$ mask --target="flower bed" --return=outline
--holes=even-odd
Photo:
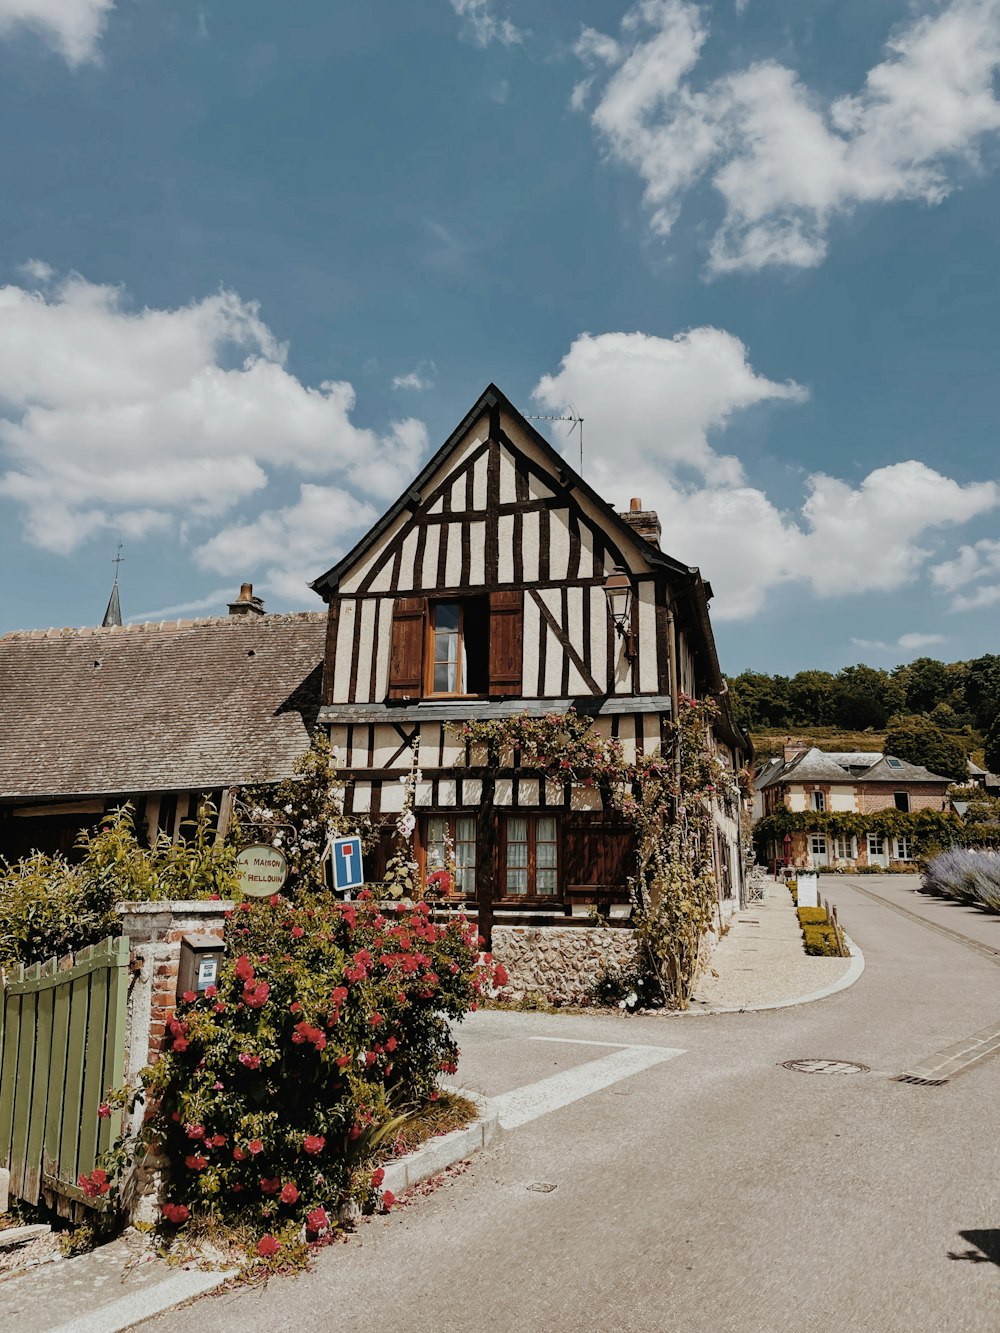
[[[921,890],[975,905],[992,912],[1000,912],[1000,854],[988,851],[975,851],[955,848],[935,857],[928,865],[921,881]]]
[[[170,1025],[171,1049],[145,1076],[151,1107],[146,1131],[169,1160],[170,1182],[162,1217],[180,1226],[195,1212],[261,1233],[262,1257],[269,1258],[305,1224],[308,1232],[320,1235],[349,1199],[370,1208],[379,1204],[380,1169],[370,1167],[380,1144],[393,1142],[407,1113],[437,1097],[437,1074],[454,1071],[459,1053],[449,1022],[474,1008],[491,979],[488,967],[478,962],[476,928],[462,917],[438,925],[424,902],[382,911],[373,900],[297,907],[278,897],[241,905],[226,924],[227,956],[217,984],[200,995],[186,993]]]

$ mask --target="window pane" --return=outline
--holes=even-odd
[[[456,820],[456,841],[461,842],[470,842],[474,843],[476,840],[476,822],[475,818],[462,816]]]
[[[538,869],[536,873],[536,890],[539,895],[550,895],[557,893],[557,873],[555,869]]]
[[[461,867],[474,867],[476,862],[476,847],[474,843],[461,842],[456,844],[455,849],[455,856],[456,866]]]
[[[528,865],[528,847],[526,843],[508,843],[507,854],[507,865],[519,867]]]
[[[457,632],[459,625],[459,603],[447,603],[441,602],[435,606],[435,628],[439,631],[449,629]]]
[[[527,869],[517,869],[508,867],[506,877],[506,884],[507,892],[511,894],[525,894],[527,891]]]
[[[554,817],[548,816],[538,818],[536,824],[536,833],[537,841],[555,842],[556,838],[556,821]]]
[[[527,819],[524,817],[510,817],[507,821],[507,837],[508,843],[513,842],[527,842]]]
[[[536,862],[539,867],[557,867],[557,848],[555,843],[548,843],[538,842],[536,849]]]
[[[456,881],[458,890],[463,893],[472,894],[475,892],[475,874],[474,863],[467,866],[459,864],[456,868]]]
[[[435,663],[434,670],[433,687],[435,692],[454,692],[456,685],[456,668],[454,663]]]

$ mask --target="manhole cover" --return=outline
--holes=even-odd
[[[557,1187],[555,1183],[541,1182],[535,1182],[528,1185],[527,1190],[535,1192],[546,1193],[553,1192]]]
[[[814,1059],[795,1059],[784,1062],[782,1067],[795,1071],[813,1074],[836,1075],[843,1075],[870,1072],[868,1067],[856,1062],[837,1060],[813,1058]]]

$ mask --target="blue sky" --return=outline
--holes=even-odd
[[[273,610],[321,606],[306,586],[376,518],[492,379],[525,411],[584,415],[588,478],[614,503],[638,494],[661,514],[665,547],[711,579],[719,650],[727,671],[895,663],[923,653],[953,659],[1000,650],[1000,470],[997,466],[1000,166],[1000,0],[744,0],[557,3],[553,0],[299,0],[285,7],[248,0],[0,0],[0,553],[6,573],[0,629],[99,622],[120,539],[125,617],[218,613],[248,578]]]

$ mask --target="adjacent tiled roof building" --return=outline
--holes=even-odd
[[[204,789],[285,778],[307,746],[319,705],[326,616],[321,612],[286,615],[251,615],[111,627],[16,632],[0,637],[0,801]]]

